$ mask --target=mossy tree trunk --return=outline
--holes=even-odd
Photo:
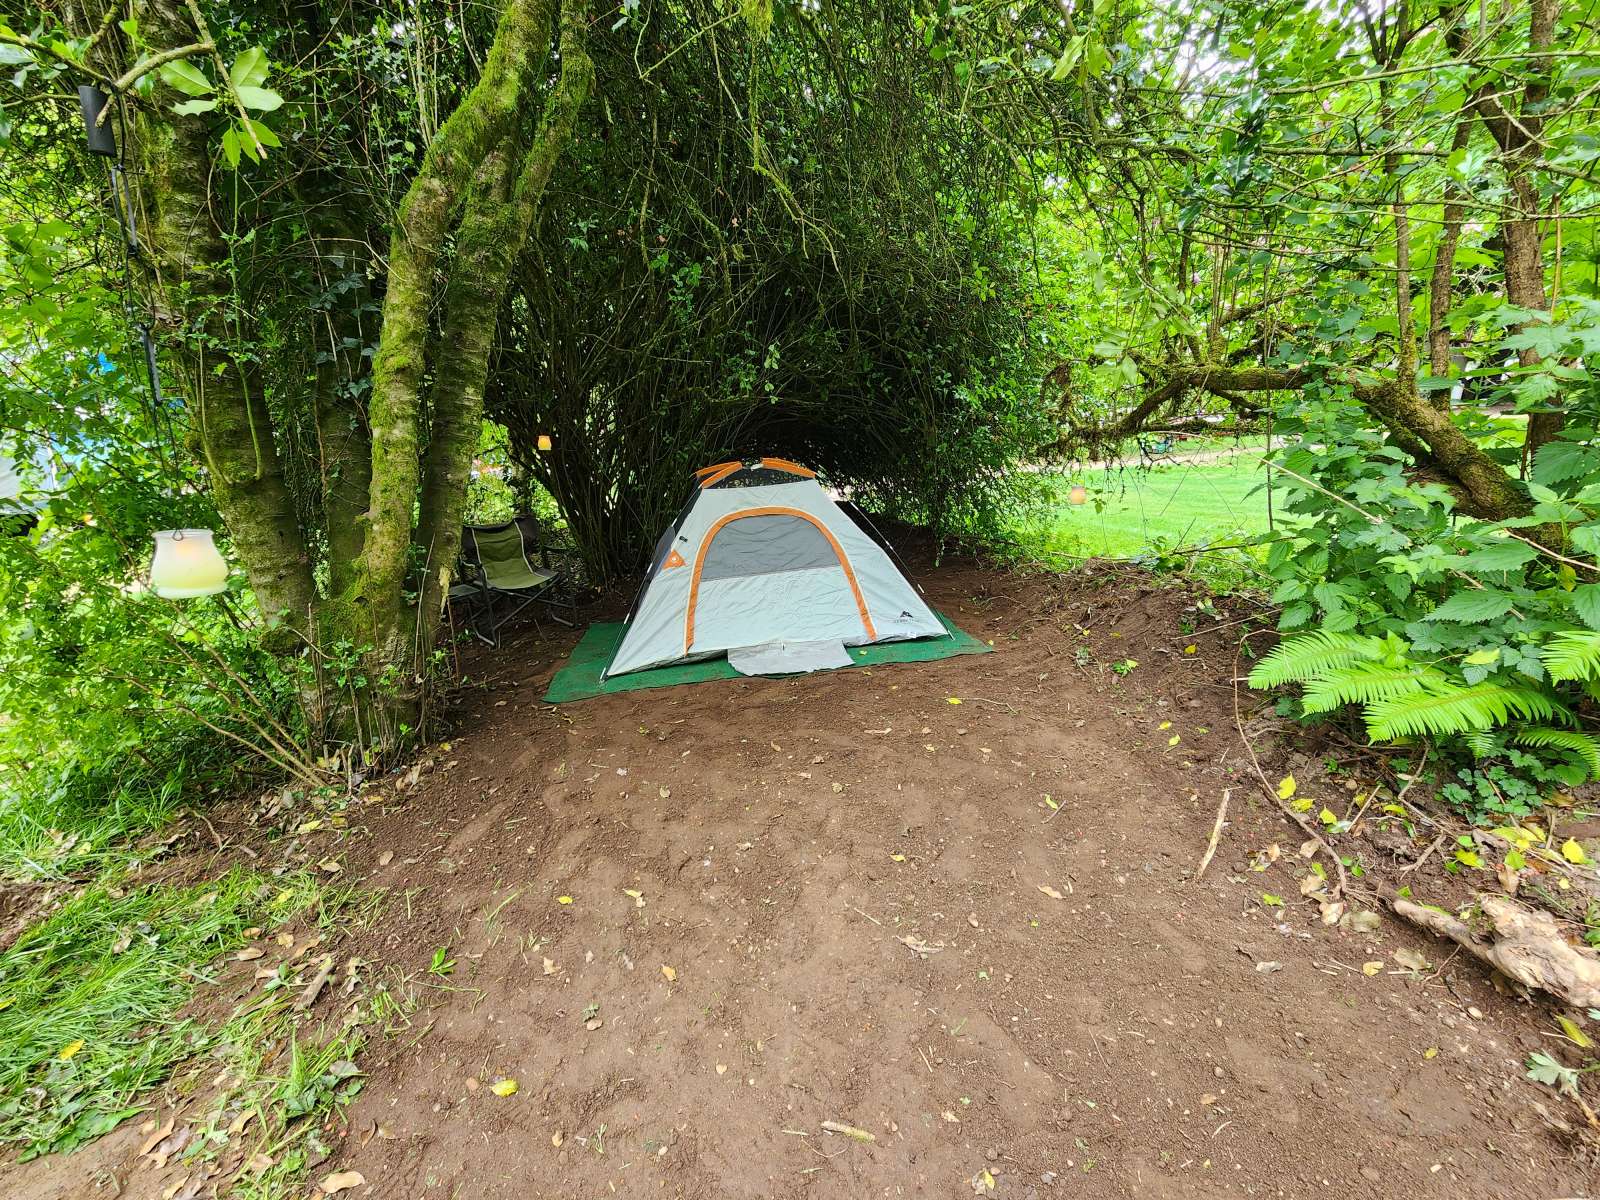
[[[365,681],[307,703],[314,734],[385,752],[407,742],[420,729],[432,652],[459,543],[467,480],[478,437],[490,348],[513,263],[537,214],[545,184],[572,134],[593,74],[586,47],[588,0],[506,0],[481,76],[432,140],[391,231],[381,330],[366,414],[339,392],[337,368],[318,372],[310,396],[319,451],[322,531],[303,528],[285,478],[267,398],[247,355],[231,351],[253,332],[235,307],[227,242],[215,223],[216,191],[222,186],[216,118],[173,113],[178,96],[162,85],[140,111],[137,140],[151,222],[148,291],[164,317],[165,346],[181,361],[196,449],[206,466],[216,501],[279,651],[325,658],[333,646],[355,646]],[[201,41],[194,10],[181,0],[150,0],[141,31],[152,47]],[[327,547],[327,584],[318,590],[312,549]],[[559,73],[552,83],[549,63],[559,14]]]

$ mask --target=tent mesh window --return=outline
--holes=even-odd
[[[757,515],[733,520],[717,531],[706,550],[700,576],[702,581],[840,566],[839,558],[826,535],[814,525],[801,518],[783,515]]]

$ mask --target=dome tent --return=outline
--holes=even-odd
[[[732,665],[783,663],[756,669],[799,670],[843,664],[842,647],[947,635],[946,628],[880,546],[843,512],[807,469],[782,459],[766,458],[748,464],[736,461],[702,468],[690,500],[658,541],[642,588],[606,677],[728,653]]]

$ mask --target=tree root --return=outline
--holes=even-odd
[[[1591,951],[1575,948],[1566,941],[1556,921],[1546,912],[1530,909],[1504,896],[1479,894],[1476,905],[1488,924],[1481,933],[1453,915],[1396,896],[1389,903],[1398,916],[1439,936],[1451,940],[1487,964],[1529,987],[1543,988],[1567,1004],[1578,1007],[1600,1006],[1600,958]]]

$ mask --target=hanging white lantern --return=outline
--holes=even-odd
[[[552,450],[553,446],[553,442],[550,434],[540,433],[537,438],[537,449],[542,452],[547,452]]]
[[[228,566],[215,545],[212,531],[208,529],[177,529],[158,531],[154,534],[155,550],[150,572],[150,586],[159,596],[169,599],[181,599],[217,594],[226,590]]]
[[[1071,487],[1069,494],[1069,502],[1073,505],[1083,505],[1088,499],[1088,493],[1086,488],[1082,485],[1075,485]]]

